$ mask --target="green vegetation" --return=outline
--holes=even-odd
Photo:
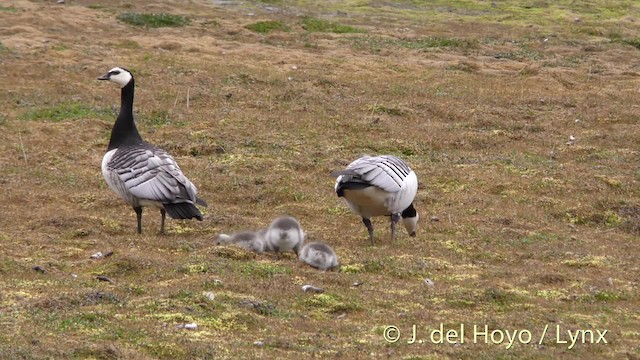
[[[244,26],[248,29],[254,32],[261,33],[269,33],[275,31],[282,31],[287,32],[291,30],[289,26],[285,23],[281,21],[274,20],[272,21],[261,21],[251,24]]]
[[[366,49],[373,51],[378,51],[384,48],[403,48],[417,50],[425,50],[433,48],[449,47],[454,48],[469,49],[478,47],[478,41],[474,39],[465,39],[442,37],[436,36],[409,38],[385,38],[377,36],[363,36],[359,37],[353,37],[348,40],[355,48]]]
[[[640,4],[632,1],[511,0],[507,1],[443,0],[353,1],[316,2],[293,0],[157,2],[54,7],[50,10],[83,19],[81,32],[76,23],[33,12],[39,2],[7,1],[17,11],[2,9],[2,80],[0,84],[0,160],[3,215],[0,221],[0,359],[67,359],[356,358],[441,359],[633,358],[638,356],[640,292],[636,291],[640,227],[639,114],[635,107],[640,69],[632,55],[638,51]],[[136,75],[135,117],[143,139],[168,151],[208,204],[202,221],[166,219],[166,234],[159,234],[160,212],[152,207],[143,210],[143,234],[136,234],[136,213],[110,190],[99,170],[116,114],[121,90],[95,79],[114,66],[125,66]],[[419,177],[419,189],[414,204],[420,216],[418,233],[411,238],[400,221],[391,242],[389,217],[373,217],[375,244],[371,244],[361,219],[336,196],[330,174],[363,154],[393,154],[405,158]],[[255,253],[234,245],[214,245],[217,234],[262,229],[281,213],[298,217],[309,241],[325,241],[335,249],[341,263],[338,271],[321,271],[304,264],[292,253]],[[115,17],[122,12],[181,13],[192,26],[154,30],[129,26]],[[533,338],[529,344],[473,343],[473,325],[492,330],[529,330]],[[608,329],[607,344],[558,344],[555,340],[556,325],[565,330]],[[431,344],[428,332],[442,324],[445,333],[465,323],[465,344]],[[398,326],[400,340],[390,344],[383,336],[388,325]],[[334,30],[347,24],[364,33],[337,35]],[[125,30],[123,36],[104,36],[114,23]],[[413,323],[423,344],[409,344]],[[551,325],[542,345],[538,343],[546,324]],[[92,258],[99,251],[110,256]]]
[[[75,103],[63,103],[49,107],[44,107],[28,110],[19,117],[24,120],[61,122],[61,121],[95,117],[106,118],[114,115],[111,109],[103,108],[99,108],[91,107],[83,103],[73,102]]]
[[[184,16],[165,13],[122,13],[117,16],[117,19],[130,25],[139,26],[143,26],[152,28],[169,27],[180,27],[188,25],[192,22],[190,19]]]
[[[334,22],[329,21],[310,17],[307,17],[302,20],[302,28],[310,32],[325,32],[342,34],[347,33],[362,33],[367,32],[363,29],[360,29],[352,26],[339,24]]]

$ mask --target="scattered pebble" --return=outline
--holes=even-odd
[[[346,317],[346,313],[343,313],[337,316],[336,317],[337,321],[338,320],[342,319]]]
[[[570,135],[567,142],[566,141],[566,145],[571,145],[575,144],[576,139],[575,136],[571,135]]]
[[[575,123],[579,123],[581,121],[578,117],[576,120],[575,118]]]
[[[435,285],[433,281],[431,279],[427,278],[426,279],[425,277],[424,282],[427,286],[432,287]]]
[[[104,258],[104,254],[101,252],[99,251],[95,253],[90,256],[91,259],[100,259]]]
[[[108,277],[103,275],[100,275],[95,278],[99,280],[99,281],[103,281],[112,283],[116,283],[113,280]]]
[[[399,317],[406,317],[408,314],[405,312],[401,312],[396,315]]]
[[[295,65],[294,64],[291,68],[294,70],[297,70],[299,68]]]
[[[65,2],[65,0],[57,0],[57,4],[64,4]]]
[[[196,327],[198,327],[196,323],[187,323],[189,324],[184,324],[184,328],[190,330],[194,330],[198,328]]]
[[[363,282],[358,280],[359,281],[355,281],[352,285],[352,287],[358,287],[364,284]]]
[[[264,347],[265,343],[262,341],[261,341],[258,340],[253,342],[253,345],[259,347]]]
[[[32,269],[36,271],[41,273],[45,273],[47,271],[41,266],[33,266]]]
[[[614,280],[610,277],[607,278],[607,283],[609,286],[613,286],[614,285],[613,281]]]
[[[440,219],[436,216],[435,215],[431,217],[430,220],[432,222],[439,222]]]
[[[208,300],[213,301],[215,298],[215,293],[212,291],[204,291],[203,294]]]
[[[72,273],[70,274],[72,278],[77,279],[78,277],[78,275],[74,273]]]
[[[292,81],[294,79],[291,77],[287,77],[288,82],[289,81]]]
[[[303,285],[302,288],[303,292],[322,293],[324,292],[324,289],[310,285]]]

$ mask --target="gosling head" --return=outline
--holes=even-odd
[[[118,84],[120,88],[124,88],[133,78],[131,72],[123,68],[115,67],[105,74],[97,78],[99,80],[108,80]]]

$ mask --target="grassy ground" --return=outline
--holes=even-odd
[[[313,356],[355,358],[639,358],[640,328],[638,285],[640,243],[639,88],[640,7],[633,1],[322,1],[206,1],[106,2],[82,0],[68,2],[9,0],[0,5],[0,185],[0,358],[297,358]],[[94,79],[116,65],[130,68],[136,77],[136,116],[142,137],[170,151],[210,205],[203,222],[168,221],[168,235],[159,236],[159,213],[146,210],[142,235],[135,235],[135,214],[106,187],[99,168],[119,103],[118,88]],[[334,194],[331,172],[364,154],[399,154],[411,164],[421,180],[416,205],[422,219],[417,239],[403,233],[391,244],[386,219],[375,219],[377,245],[369,245],[365,227]],[[334,246],[343,266],[337,271],[324,273],[303,265],[293,256],[254,255],[237,249],[212,245],[217,233],[263,227],[283,212],[298,216],[310,240],[323,240]],[[465,326],[464,342],[452,334],[451,345],[435,343],[441,324],[445,332]],[[385,329],[393,324],[401,332],[398,342],[385,341]],[[301,292],[305,283],[325,288],[323,295]],[[473,326],[489,329],[489,338],[474,335]],[[114,253],[106,259],[89,259],[97,251]],[[410,344],[413,324],[421,341]],[[97,281],[98,275],[108,276],[114,283]],[[573,347],[569,334],[581,335]],[[195,331],[180,327],[195,322]],[[606,330],[606,344],[597,336]]]

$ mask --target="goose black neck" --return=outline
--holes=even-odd
[[[121,89],[121,108],[116,121],[112,129],[109,145],[107,150],[111,150],[124,145],[133,145],[141,143],[142,139],[138,131],[134,121],[133,114],[134,87],[134,79],[132,78],[128,84]]]

